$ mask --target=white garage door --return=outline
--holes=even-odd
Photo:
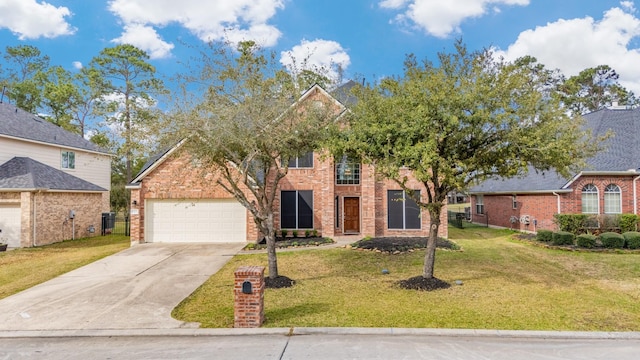
[[[0,204],[0,231],[0,239],[7,243],[9,247],[20,247],[21,224],[20,205],[16,205]]]
[[[246,242],[246,209],[233,199],[199,200],[186,200],[147,200],[145,209],[146,221],[145,227],[146,231],[145,240],[150,242]]]

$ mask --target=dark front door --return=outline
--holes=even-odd
[[[355,197],[345,197],[344,200],[344,233],[360,233],[360,209],[359,198]]]

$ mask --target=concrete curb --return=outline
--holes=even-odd
[[[302,327],[300,328],[282,328],[228,329],[183,329],[90,329],[64,330],[0,331],[0,338],[42,338],[65,337],[152,337],[175,336],[191,337],[204,336],[281,336],[326,335],[355,335],[364,336],[373,335],[406,336],[453,337],[481,337],[525,339],[555,339],[559,340],[576,339],[609,340],[640,340],[640,332],[589,332],[555,331],[501,330],[448,329],[396,328],[321,328]]]

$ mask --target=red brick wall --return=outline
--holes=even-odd
[[[517,210],[512,208],[512,195],[484,195],[484,201],[485,215],[475,214],[476,196],[472,196],[471,203],[474,222],[485,224],[488,220],[490,225],[516,229],[534,231],[533,226],[528,227],[519,223],[512,225],[509,221],[510,216],[530,215],[532,220],[537,219],[537,229],[557,230],[557,226],[553,222],[553,215],[558,213],[557,196],[551,193],[536,195],[517,195],[516,200],[518,204]],[[634,213],[633,182],[633,176],[582,176],[571,185],[572,193],[560,193],[560,212],[566,214],[582,213],[582,190],[585,185],[592,184],[598,188],[600,214],[604,214],[604,189],[610,184],[615,184],[620,187],[622,200],[622,213]]]

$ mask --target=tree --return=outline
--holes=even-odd
[[[146,52],[128,44],[102,49],[99,55],[91,59],[87,73],[93,92],[89,94],[98,96],[97,112],[108,117],[109,122],[122,126],[124,139],[122,149],[124,155],[126,167],[126,181],[131,181],[134,158],[147,134],[141,134],[144,128],[154,117],[152,109],[156,102],[156,97],[166,92],[162,81],[155,77],[155,67],[148,63],[149,56]]]
[[[596,152],[597,145],[581,128],[579,119],[570,119],[554,96],[549,96],[539,90],[548,86],[549,79],[532,58],[510,63],[495,59],[490,51],[470,52],[458,40],[453,53],[438,53],[438,66],[427,60],[419,63],[413,55],[406,56],[403,77],[382,79],[379,84],[355,87],[354,93],[358,100],[349,116],[346,128],[338,132],[335,139],[330,143],[334,153],[351,153],[374,165],[378,175],[394,180],[421,208],[426,209],[430,216],[430,225],[422,277],[425,283],[433,283],[436,243],[442,209],[450,191],[460,189],[493,176],[510,177],[526,174],[530,166],[540,170],[557,169],[561,174],[568,175],[571,168],[581,166],[583,160]],[[426,194],[426,199],[419,197],[417,190],[407,185],[408,180],[402,169],[408,169],[421,184],[420,194]]]
[[[35,114],[40,105],[42,100],[41,87],[43,73],[49,68],[49,57],[41,54],[40,50],[37,47],[29,45],[20,45],[15,47],[7,46],[4,57],[9,66],[5,71],[9,74],[6,83],[8,90],[7,94],[10,98],[15,101],[17,107],[29,112]]]
[[[307,100],[299,100],[303,90],[297,80],[278,63],[275,53],[263,50],[253,42],[241,42],[235,50],[230,44],[212,44],[202,52],[197,68],[191,67],[181,80],[186,94],[197,94],[198,98],[191,100],[180,99],[179,103],[193,104],[172,117],[178,128],[179,137],[189,138],[185,144],[189,154],[209,169],[215,169],[217,176],[217,185],[233,196],[250,212],[259,231],[266,238],[269,279],[279,278],[275,242],[274,208],[277,198],[278,184],[287,174],[289,160],[313,150],[322,138],[326,127],[341,110],[332,102],[327,104],[328,97],[322,97],[323,90],[317,87],[305,93]],[[201,85],[200,92],[193,88],[195,84]]]
[[[559,92],[560,98],[573,114],[577,114],[582,115],[605,107],[612,106],[614,102],[630,106],[636,105],[638,101],[633,93],[618,83],[619,74],[613,69],[607,65],[601,65],[594,68],[588,68],[582,71],[578,74],[567,79],[564,83],[559,86]]]

